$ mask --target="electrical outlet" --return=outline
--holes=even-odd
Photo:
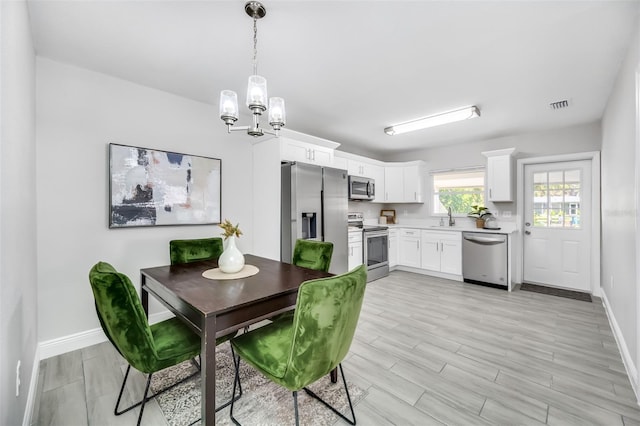
[[[505,218],[510,218],[512,216],[511,211],[506,210],[508,211],[502,211],[502,216]]]
[[[21,374],[21,362],[19,359],[16,366],[16,397],[18,397],[20,392],[20,388],[21,380],[20,378]]]

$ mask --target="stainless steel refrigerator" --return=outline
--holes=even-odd
[[[348,264],[348,231],[347,227],[348,205],[348,194],[347,171],[343,170],[300,163],[283,163],[281,170],[282,175],[281,208],[281,261],[291,263],[293,250],[297,239],[307,239],[332,242],[334,245],[330,268],[331,273],[339,274],[347,272]]]

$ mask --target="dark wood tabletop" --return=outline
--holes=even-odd
[[[215,425],[215,337],[234,331],[283,311],[292,309],[295,305],[299,287],[304,281],[333,276],[329,273],[312,270],[265,258],[251,255],[245,255],[245,264],[257,266],[259,272],[251,277],[229,280],[214,280],[202,277],[204,271],[217,267],[217,260],[210,260],[177,265],[171,265],[141,269],[142,304],[148,314],[148,294],[152,294],[171,311],[188,324],[201,335],[202,341],[201,359],[202,363],[202,424]]]

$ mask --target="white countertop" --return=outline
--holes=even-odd
[[[509,226],[501,226],[500,229],[487,229],[468,226],[457,226],[455,225],[451,227],[445,225],[445,226],[422,224],[389,224],[389,229],[397,228],[412,229],[416,229],[436,231],[459,232],[472,232],[487,233],[510,234],[516,232],[515,224],[509,224]]]
[[[475,222],[467,218],[456,218],[457,223],[452,227],[447,226],[445,217],[445,226],[439,226],[439,221],[426,219],[425,220],[407,219],[406,221],[400,218],[400,223],[396,224],[387,224],[390,230],[396,228],[415,229],[420,229],[436,231],[459,232],[472,232],[489,233],[510,234],[518,232],[516,221],[499,221],[498,225],[501,229],[485,229],[475,227]],[[378,219],[365,219],[365,225],[378,225]]]

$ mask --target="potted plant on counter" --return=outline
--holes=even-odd
[[[487,207],[482,206],[478,205],[472,205],[472,211],[468,213],[467,217],[473,217],[476,221],[476,228],[483,228],[485,224],[485,218],[492,215],[488,210]]]

